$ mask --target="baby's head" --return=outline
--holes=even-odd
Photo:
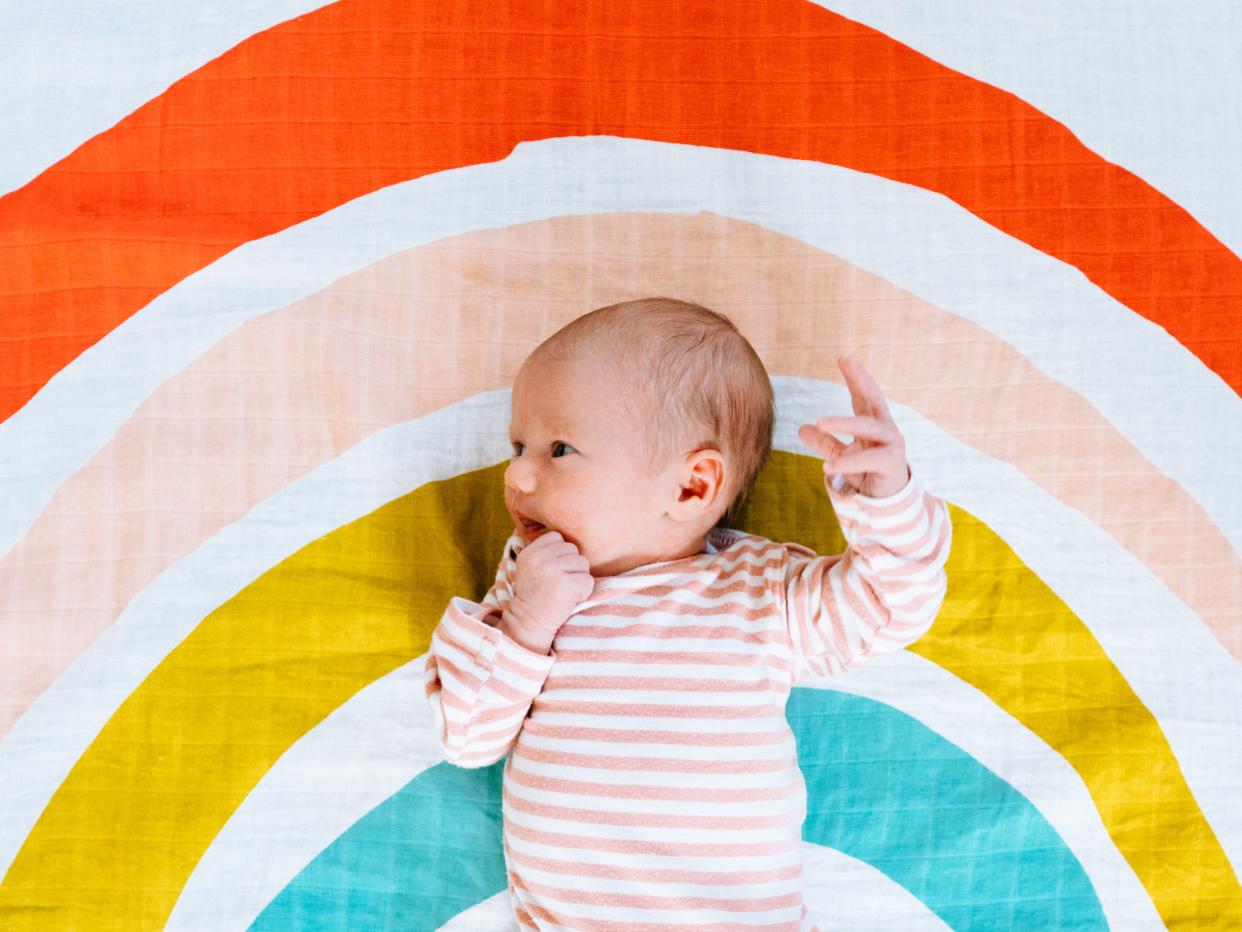
[[[657,297],[604,306],[573,320],[538,346],[523,363],[513,387],[510,432],[513,456],[505,474],[505,502],[519,532],[528,542],[553,529],[579,548],[596,576],[611,576],[648,563],[670,560],[704,551],[704,535],[715,526],[729,526],[744,503],[770,451],[776,408],[768,375],[755,350],[725,316],[690,302]],[[523,516],[543,526],[527,530]]]

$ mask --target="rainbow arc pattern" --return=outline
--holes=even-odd
[[[568,320],[601,304],[662,293],[728,313],[764,358],[778,395],[777,447],[739,526],[829,554],[843,547],[814,456],[796,440],[796,425],[849,407],[834,357],[851,350],[885,386],[922,482],[952,505],[950,591],[933,630],[906,652],[794,690],[788,709],[808,787],[806,899],[820,928],[1219,930],[1242,928],[1242,767],[1242,259],[1242,226],[1230,226],[1211,193],[1237,187],[1236,149],[1193,156],[1221,173],[1187,189],[1176,141],[1126,112],[1100,118],[1110,62],[1166,41],[1165,68],[1181,62],[1187,138],[1204,138],[1213,104],[1242,66],[1213,54],[1209,13],[1228,25],[1228,4],[1205,4],[1185,25],[1056,18],[1069,4],[1016,4],[1048,48],[1090,36],[1099,53],[1075,74],[1023,54],[1002,17],[827,2],[600,4],[297,2],[258,12],[219,0],[195,24],[119,10],[108,24],[86,9],[10,18],[7,42],[47,51],[45,63],[0,53],[9,106],[14,145],[0,164],[0,488],[0,926],[9,929],[501,928],[507,914],[497,765],[469,772],[439,761],[421,686],[422,658],[447,600],[486,592],[510,527],[501,496],[510,382],[528,351]],[[1226,110],[1216,139],[1242,138],[1242,116]],[[164,41],[122,43],[127,28],[150,30]],[[1174,52],[1180,38],[1203,42],[1201,56]]]

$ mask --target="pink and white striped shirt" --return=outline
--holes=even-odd
[[[480,604],[454,596],[435,630],[425,666],[426,691],[446,760],[463,767],[484,767],[512,752],[504,767],[502,801],[504,850],[511,903],[522,928],[592,930],[814,930],[801,898],[801,829],[806,813],[806,791],[784,707],[792,685],[805,678],[843,673],[875,653],[901,649],[927,632],[944,598],[951,527],[947,507],[912,478],[903,490],[885,498],[871,498],[826,486],[849,546],[843,555],[819,556],[804,546],[719,527],[708,535],[710,551],[598,578],[590,599],[580,603],[556,635],[549,656],[529,651],[497,629],[516,565],[509,552],[525,545],[516,532],[508,541],[493,585]]]

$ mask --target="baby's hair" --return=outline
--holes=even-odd
[[[593,358],[605,365],[618,364],[642,375],[645,389],[632,398],[618,399],[638,423],[652,426],[644,435],[647,475],[653,475],[673,458],[701,447],[720,451],[727,465],[723,507],[718,509],[714,526],[732,526],[770,455],[776,410],[773,392],[767,371],[755,350],[727,316],[695,303],[666,297],[651,297],[602,306],[571,321],[537,347],[523,367],[538,357],[543,360]]]

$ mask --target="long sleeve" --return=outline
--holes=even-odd
[[[556,657],[534,653],[499,631],[500,614],[513,592],[509,579],[515,565],[509,547],[521,539],[509,538],[494,583],[480,604],[454,595],[433,633],[424,668],[425,693],[436,725],[441,750],[448,762],[473,769],[488,765],[504,757],[514,743],[535,696],[539,694]]]
[[[951,542],[951,522],[946,504],[923,489],[913,475],[902,490],[879,499],[848,491],[837,475],[831,484],[825,476],[825,485],[849,546],[843,555],[820,556],[798,543],[783,543],[782,594],[792,658],[792,683],[807,677],[839,674],[854,667],[873,654],[901,649],[917,640],[931,627],[947,590],[946,564]]]

